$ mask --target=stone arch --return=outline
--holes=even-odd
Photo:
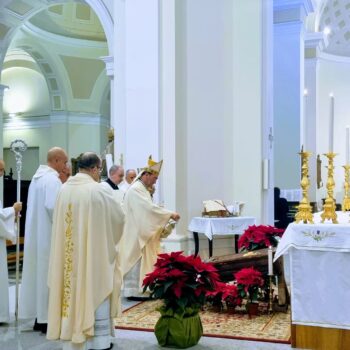
[[[8,1],[0,5],[0,11],[4,13],[4,17],[0,19],[0,68],[2,67],[3,61],[7,50],[18,28],[20,28],[23,23],[39,12],[46,9],[50,6],[74,2],[71,0],[53,0],[45,2],[38,0],[27,0],[25,5],[21,7],[15,6],[15,2]],[[103,0],[82,0],[85,4],[89,5],[98,17],[105,32],[109,54],[113,56],[113,43],[114,27],[112,15],[110,13]]]

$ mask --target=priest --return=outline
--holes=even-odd
[[[10,319],[9,312],[9,295],[8,272],[7,259],[6,240],[10,240],[12,243],[16,243],[15,221],[15,216],[19,213],[22,208],[22,202],[16,202],[13,207],[5,208],[2,207],[2,203],[0,200],[0,323],[8,323]],[[4,161],[0,159],[0,178],[4,175],[5,165]]]
[[[157,256],[160,252],[160,244],[161,234],[171,218],[177,222],[181,217],[178,213],[165,209],[153,203],[149,188],[153,188],[158,178],[162,165],[162,161],[158,163],[149,158],[148,164],[139,174],[136,179],[127,191],[124,198],[125,223],[123,236],[121,242],[120,255],[122,270],[124,277],[124,282],[123,293],[126,298],[137,300],[142,299],[142,282],[145,275],[153,270],[153,266],[157,259]]]
[[[66,168],[68,159],[66,153],[62,148],[54,147],[49,150],[47,156],[47,165],[40,165],[33,177],[29,187],[25,228],[25,235],[23,267],[22,282],[19,301],[19,317],[26,319],[32,318],[36,320],[32,329],[46,333],[47,328],[48,292],[47,282],[49,255],[51,240],[51,235],[53,212],[57,196],[62,184],[59,178],[59,174]]]
[[[98,184],[102,167],[101,159],[94,153],[88,152],[82,155],[78,161],[79,173],[67,180],[59,194],[55,209],[53,222],[48,283],[49,287],[48,338],[52,340],[60,339],[64,341],[64,350],[97,349],[108,349],[112,347],[111,338],[114,334],[113,319],[120,309],[119,305],[122,276],[119,266],[116,262],[119,241],[123,232],[124,216],[120,204],[115,200],[110,192]]]

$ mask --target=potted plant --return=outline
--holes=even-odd
[[[248,268],[244,268],[240,270],[235,274],[235,278],[237,283],[239,294],[242,298],[247,298],[246,309],[249,315],[249,316],[258,314],[258,298],[262,292],[262,288],[264,285],[264,280],[260,271],[257,270],[252,267]]]
[[[282,236],[284,232],[284,229],[279,229],[272,226],[266,225],[252,225],[247,228],[241,236],[238,241],[238,247],[239,251],[249,251],[266,248],[270,246],[275,247],[277,246],[279,237],[283,237]]]
[[[207,292],[207,300],[209,304],[211,304],[213,310],[219,312],[224,309],[224,302],[226,305],[226,307],[229,312],[234,312],[234,310],[237,305],[241,305],[242,299],[239,294],[238,290],[237,285],[231,282],[228,283],[218,282],[215,290]]]
[[[152,298],[163,300],[163,306],[157,310],[162,314],[155,327],[155,334],[160,345],[181,348],[186,348],[197,344],[204,331],[198,313],[201,307],[205,304],[207,291],[215,290],[219,281],[219,276],[215,267],[210,263],[203,262],[199,256],[184,256],[182,252],[173,252],[169,254],[159,254],[154,271],[146,275],[143,283],[144,291],[149,290]]]

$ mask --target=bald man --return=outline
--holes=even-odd
[[[48,309],[48,288],[47,284],[49,257],[51,242],[51,233],[53,217],[53,212],[57,196],[62,184],[59,174],[66,170],[68,158],[66,153],[62,148],[54,147],[49,150],[47,156],[47,165],[40,165],[33,177],[29,188],[25,229],[24,259],[23,266],[22,283],[19,304],[19,317],[25,319],[35,319],[33,330],[45,333],[47,329]]]
[[[8,323],[10,319],[9,312],[9,295],[8,272],[7,259],[6,240],[10,240],[14,243],[16,242],[15,221],[15,215],[18,214],[22,207],[22,202],[16,202],[12,207],[6,208],[2,208],[2,203],[0,200],[0,323]],[[0,178],[4,175],[5,165],[4,161],[0,159]]]
[[[128,169],[126,172],[125,177],[125,181],[124,181],[120,184],[119,188],[125,192],[126,192],[131,185],[134,180],[135,179],[137,175],[135,170],[133,169]]]

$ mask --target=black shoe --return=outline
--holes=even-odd
[[[135,296],[131,296],[126,298],[128,299],[126,300],[133,301],[147,301],[151,300],[151,297],[141,297]]]
[[[47,323],[43,323],[42,325],[41,323],[41,331],[43,334],[47,334],[47,325],[48,327]]]
[[[112,343],[110,343],[110,347],[103,349],[100,350],[108,350],[112,349],[114,344]],[[88,349],[91,350],[96,350],[94,349]]]
[[[47,330],[47,323],[38,323],[36,318],[35,321],[33,328],[34,331],[40,331],[45,334],[46,334]]]

